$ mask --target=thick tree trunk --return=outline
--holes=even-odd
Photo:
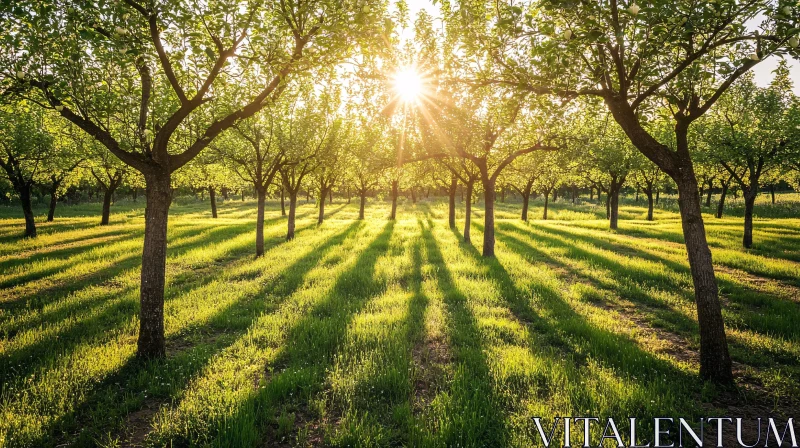
[[[57,204],[57,192],[61,182],[56,182],[51,183],[50,194],[50,201],[48,213],[47,222],[54,222],[54,216]]]
[[[319,209],[318,212],[318,220],[317,224],[319,225],[323,223],[324,219],[324,214],[326,198],[328,196],[328,192],[324,189],[320,189]]]
[[[469,182],[466,186],[465,199],[465,213],[464,236],[464,242],[471,243],[471,211],[472,201],[473,187],[473,183]]]
[[[221,191],[223,198],[225,201],[229,200],[228,191],[229,193],[229,191],[227,187],[222,187]]]
[[[296,212],[297,196],[297,192],[293,192],[289,191],[289,211],[287,223],[287,233],[286,240],[289,241],[295,238],[295,222]]]
[[[281,202],[281,216],[286,216],[285,201],[285,188],[281,186],[280,204]]]
[[[259,188],[257,191],[257,211],[256,234],[256,257],[262,256],[264,252],[264,220],[265,210],[266,188]]]
[[[146,194],[145,227],[141,274],[140,297],[140,327],[138,340],[137,357],[149,359],[165,356],[164,305],[165,270],[166,260],[168,213],[171,200],[170,175],[166,173],[146,174]]]
[[[365,210],[366,196],[367,192],[366,189],[361,191],[360,192],[359,216],[358,219],[360,220],[364,220],[365,216],[364,217]]]
[[[495,253],[495,218],[494,214],[495,196],[495,181],[486,179],[483,181],[484,191],[484,206],[485,210],[484,219],[483,257],[494,257]]]
[[[647,220],[649,221],[653,221],[654,219],[654,197],[652,189],[647,189],[649,190],[645,190],[648,200],[648,205]]]
[[[678,186],[680,211],[685,242],[694,286],[700,335],[700,373],[702,378],[720,383],[733,383],[732,369],[718,294],[718,288],[713,267],[711,253],[706,237],[697,184],[691,165],[682,169],[683,177],[675,179]]]
[[[448,223],[450,228],[454,229],[456,225],[456,199],[455,197],[458,184],[458,180],[454,175],[451,179],[450,185],[448,189],[449,207]]]
[[[730,181],[722,183],[721,193],[717,208],[716,218],[722,218],[724,212],[724,208],[726,196],[728,191]]]
[[[753,218],[753,213],[754,205],[757,194],[757,187],[751,184],[750,191],[745,192],[744,197],[745,206],[744,217],[744,223],[743,246],[745,248],[752,248]]]
[[[104,191],[103,203],[102,208],[102,214],[101,221],[100,225],[108,225],[110,217],[110,209],[112,198],[113,190],[110,188]]]
[[[35,223],[34,214],[32,210],[31,195],[31,191],[29,186],[25,185],[18,191],[25,221],[25,237],[36,237],[37,233]]]
[[[392,203],[391,207],[390,220],[396,220],[397,199],[399,194],[398,187],[398,180],[393,180],[392,182],[391,189]]]
[[[208,188],[209,192],[210,202],[211,204],[212,218],[217,218],[218,216],[217,211],[216,194],[215,189],[214,187],[210,187]]]

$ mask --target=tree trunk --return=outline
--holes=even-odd
[[[700,374],[702,378],[720,383],[733,383],[732,369],[718,294],[718,288],[713,267],[711,252],[706,237],[696,179],[691,164],[681,170],[683,177],[676,177],[679,196],[678,200],[682,221],[683,232],[694,286],[700,335]]]
[[[646,189],[645,192],[647,196],[648,200],[648,205],[647,220],[649,221],[653,221],[654,219],[654,197],[652,189]]]
[[[333,199],[332,188],[329,188],[328,193],[328,197],[329,201],[328,203],[330,206],[333,202]]]
[[[720,198],[718,204],[716,215],[717,219],[722,218],[724,210],[724,206],[726,197],[728,190],[730,181],[722,183],[722,186]]]
[[[50,193],[50,201],[47,222],[54,222],[54,216],[57,204],[57,192],[61,182],[55,181],[51,184]]]
[[[775,188],[774,184],[771,184],[769,187],[770,192],[771,196],[771,203],[774,205],[776,203],[775,196]]]
[[[471,237],[470,233],[471,229],[471,208],[472,204],[473,184],[472,182],[468,182],[466,186],[465,199],[465,213],[464,236],[464,243],[471,243]]]
[[[610,214],[609,212],[610,229],[614,230],[618,229],[619,207],[619,196],[621,185],[614,183],[612,183],[609,194],[609,202]]]
[[[359,216],[358,219],[360,220],[364,220],[365,205],[366,199],[367,190],[365,189],[361,191],[360,192]]]
[[[605,205],[606,209],[606,215],[607,219],[610,219],[611,215],[610,204],[611,194],[610,190],[609,190],[606,195]]]
[[[398,191],[398,180],[393,180],[391,188],[392,204],[391,209],[390,220],[395,220],[396,218],[397,200],[399,192]]]
[[[455,197],[458,184],[458,180],[455,176],[451,177],[451,181],[450,185],[448,189],[449,205],[449,210],[448,221],[450,229],[454,229],[456,225],[456,210]]]
[[[522,206],[521,219],[526,222],[528,221],[528,214],[530,194],[530,193],[529,189],[528,191],[524,191],[522,195],[523,202]]]
[[[660,190],[656,190],[656,194],[655,203],[658,204],[659,204],[660,194]]]
[[[572,203],[573,205],[576,204],[577,191],[577,187],[573,184],[571,188],[572,188]]]
[[[592,187],[589,188],[590,196],[590,201],[593,201],[594,197],[594,188]]]
[[[257,211],[256,234],[256,257],[262,256],[264,252],[264,218],[265,210],[266,188],[259,188],[257,191]]]
[[[221,192],[224,200],[227,201],[229,198],[228,193],[229,191],[227,187],[222,187]]]
[[[547,220],[548,218],[548,210],[550,191],[545,189],[544,194],[544,203],[543,220]]]
[[[110,216],[110,209],[113,191],[110,187],[104,191],[101,222],[100,225],[108,225]]]
[[[243,188],[241,191],[241,201],[244,202],[245,200],[245,191]]]
[[[557,200],[558,192],[558,188],[554,188],[552,194],[553,199],[552,197],[553,202],[556,202]]]
[[[171,201],[170,175],[165,173],[146,174],[146,193],[145,230],[142,260],[140,294],[140,327],[138,341],[137,356],[145,359],[165,357],[164,312],[164,296],[167,238],[168,212]]]
[[[320,194],[318,216],[318,225],[322,224],[324,220],[324,213],[326,198],[328,195],[326,189],[320,188]]]
[[[212,218],[218,218],[217,211],[216,194],[215,189],[214,187],[210,187],[208,188],[209,192],[210,202],[211,204]]]
[[[753,214],[754,205],[757,194],[757,186],[751,185],[749,189],[751,191],[745,191],[744,196],[745,207],[744,216],[744,223],[743,246],[745,248],[752,248]]]
[[[506,195],[506,188],[507,187],[503,186],[501,188],[501,203],[505,203]]]
[[[484,206],[485,210],[484,219],[483,257],[494,257],[495,253],[495,228],[494,219],[495,187],[495,181],[493,180],[483,179],[484,193]]]
[[[132,191],[132,198],[134,203],[138,202],[137,201],[138,195],[138,188],[134,187]]]
[[[705,207],[709,208],[711,207],[711,203],[713,186],[713,180],[710,180],[708,185],[708,189],[706,193],[706,200]]]
[[[410,192],[413,205],[414,204],[416,204],[416,195],[415,188],[413,187],[411,187]]]
[[[35,223],[34,213],[32,211],[31,194],[30,186],[24,184],[19,190],[20,200],[23,211],[25,222],[25,237],[36,237],[37,233]]]
[[[286,240],[289,241],[295,238],[295,222],[296,212],[297,196],[297,192],[293,192],[289,191],[289,211],[287,223],[287,233]]]
[[[285,203],[285,188],[281,186],[280,204],[281,202],[281,216],[286,216]]]

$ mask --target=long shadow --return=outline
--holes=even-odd
[[[488,361],[483,349],[483,343],[477,320],[468,304],[468,299],[455,283],[452,273],[447,267],[439,244],[435,239],[430,229],[432,224],[429,219],[429,226],[423,228],[422,236],[426,248],[428,263],[438,267],[436,278],[437,287],[442,293],[447,315],[450,340],[457,366],[450,388],[451,409],[442,417],[452,420],[442,425],[442,432],[437,435],[444,446],[502,446],[507,444],[510,439],[501,402],[495,393]]]
[[[635,378],[638,385],[644,389],[661,390],[665,388],[664,383],[669,383],[669,389],[676,395],[663,399],[660,409],[648,409],[647,412],[687,412],[685,401],[697,390],[696,378],[648,352],[641,349],[637,342],[625,336],[597,327],[589,322],[566,302],[561,292],[546,284],[531,282],[528,291],[519,290],[500,260],[496,258],[483,258],[474,247],[461,245],[463,251],[468,254],[479,264],[486,266],[490,277],[494,279],[501,292],[501,296],[514,315],[522,322],[528,323],[538,333],[531,341],[531,347],[541,347],[543,340],[569,356],[578,366],[586,365],[589,359],[594,359],[628,377]],[[591,397],[587,394],[572,395],[574,409],[592,409]],[[531,296],[543,307],[538,313],[531,305]],[[664,405],[671,408],[665,410]]]
[[[74,241],[60,240],[53,248],[45,247],[30,249],[23,249],[12,255],[5,255],[4,260],[0,261],[0,272],[8,272],[8,270],[20,265],[27,265],[51,258],[62,259],[71,257],[78,253],[82,252],[129,237],[143,234],[143,231],[130,228],[125,228],[89,235],[85,238],[81,238]],[[99,237],[103,240],[96,241]]]
[[[791,340],[800,337],[800,328],[795,324],[800,317],[799,309],[794,301],[766,294],[742,286],[729,280],[718,277],[718,283],[733,306],[728,306],[724,310],[729,316],[729,324],[735,323],[739,326],[767,335],[778,334]],[[531,232],[528,236],[541,240],[553,245],[565,247],[576,256],[583,258],[590,258],[613,272],[631,271],[631,267],[625,267],[607,257],[592,253],[564,243],[564,238],[582,241],[612,252],[619,252],[620,248],[615,244],[551,227],[539,227]],[[676,282],[673,278],[657,273],[651,273],[641,269],[635,269],[637,280],[663,291],[680,292],[686,301],[694,302],[692,290],[686,290],[687,286]],[[690,274],[688,266],[655,255],[629,245],[624,245],[624,250],[639,258],[663,264],[671,269],[688,277]],[[502,226],[505,229],[524,234],[517,226]],[[546,233],[558,236],[549,238]],[[756,311],[744,308],[751,307]]]
[[[62,316],[66,313],[75,319],[75,323],[53,332],[33,343],[26,346],[21,349],[3,353],[0,357],[0,381],[4,382],[13,377],[23,377],[33,372],[36,368],[62,356],[81,343],[118,326],[131,318],[138,310],[138,302],[128,299],[120,300],[110,306],[107,301],[123,297],[134,288],[129,286],[121,291],[116,290],[94,297],[88,301],[82,301],[61,309],[54,315],[42,316],[20,328],[8,327],[3,330],[12,337],[25,328],[33,328],[52,324],[45,317],[52,318]],[[111,268],[109,273],[104,273],[110,278],[128,269],[133,269],[141,263],[140,255],[126,257],[127,261],[118,263]],[[202,247],[210,241],[202,238],[190,244],[178,244],[177,250],[173,251],[170,258],[174,260],[182,254],[196,247]],[[79,319],[82,316],[104,307],[108,308],[87,319]],[[205,276],[200,278],[199,282],[210,282],[214,276]],[[166,300],[175,295],[168,287]],[[85,282],[93,283],[93,276],[89,276]],[[59,348],[57,352],[51,351],[54,346]],[[174,285],[176,279],[170,279],[170,284]],[[243,250],[244,244],[241,244],[239,249]],[[81,315],[74,316],[75,311]]]
[[[275,414],[281,406],[301,406],[324,388],[326,372],[334,363],[337,352],[345,337],[347,328],[355,314],[361,310],[370,298],[378,296],[385,288],[385,282],[374,277],[376,264],[380,256],[387,252],[394,227],[394,222],[388,222],[381,232],[358,257],[353,267],[338,277],[330,292],[288,330],[286,340],[273,364],[274,372],[266,386],[253,392],[243,403],[239,404],[233,415],[217,421],[201,438],[213,437],[217,446],[248,446],[256,444],[261,435],[270,431],[268,426],[275,418]],[[177,444],[191,444],[192,440],[175,440]]]
[[[354,234],[359,227],[358,223],[354,223],[328,237],[325,242],[296,260],[267,282],[257,291],[243,296],[221,308],[205,323],[188,327],[167,341],[169,357],[163,360],[144,362],[132,358],[120,369],[102,380],[83,404],[67,415],[61,416],[47,431],[50,437],[66,441],[63,437],[77,426],[91,429],[80,432],[79,439],[71,441],[79,445],[91,446],[98,437],[111,432],[117,432],[125,415],[140,409],[146,404],[145,394],[150,397],[149,401],[161,402],[178,399],[191,381],[204,370],[216,355],[235,343],[262,314],[276,311],[302,284],[306,275],[319,261],[322,256]],[[217,272],[196,281],[195,292],[218,277]],[[283,241],[268,249],[279,249]],[[193,296],[191,291],[180,294],[188,297]],[[244,262],[238,259],[234,264]]]
[[[16,299],[0,302],[0,310],[7,310],[13,312],[21,308],[37,309],[41,310],[47,305],[63,298],[70,293],[90,284],[96,284],[109,280],[123,272],[138,267],[141,263],[141,254],[138,250],[122,254],[113,259],[110,265],[98,267],[80,275],[75,276],[68,281],[40,289]],[[253,229],[245,224],[240,224],[235,226],[211,227],[199,230],[195,228],[183,228],[172,233],[169,238],[175,242],[168,244],[168,256],[173,259],[195,249],[203,247],[211,241],[233,239]],[[56,273],[65,272],[71,267],[83,262],[89,262],[93,260],[86,260],[80,254],[75,256],[73,261],[54,267]]]
[[[668,304],[654,297],[636,281],[627,276],[614,275],[614,280],[607,280],[601,275],[590,275],[581,271],[523,240],[506,233],[498,233],[498,239],[520,255],[531,256],[548,264],[556,266],[570,274],[586,279],[593,285],[602,289],[613,291],[625,299],[629,299],[647,306],[649,314],[669,324],[674,328],[684,333],[697,334],[697,323],[693,320],[676,310]],[[551,240],[545,240],[548,244],[558,248],[565,248],[572,258],[592,261],[592,268],[601,266],[609,273],[614,274],[613,268],[602,263],[607,259],[603,259],[598,263],[593,254],[583,252],[573,253],[576,248],[565,243],[561,240],[556,244]],[[515,227],[511,226],[507,229],[512,233],[532,237],[532,235],[514,231]]]

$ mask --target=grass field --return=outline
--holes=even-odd
[[[297,239],[284,242],[285,221],[270,203],[265,225],[266,255],[254,259],[255,203],[233,201],[220,204],[220,217],[212,220],[206,204],[192,203],[173,205],[169,232],[166,313],[168,359],[146,363],[135,360],[139,270],[143,229],[142,204],[115,205],[110,226],[99,227],[99,205],[64,207],[54,223],[40,222],[38,239],[20,240],[22,222],[16,209],[0,210],[0,291],[0,446],[136,446],[140,445],[277,446],[536,446],[537,435],[531,416],[578,415],[625,417],[730,415],[792,416],[800,404],[800,218],[800,204],[787,194],[776,207],[760,202],[756,213],[772,218],[756,220],[753,250],[740,249],[741,217],[707,220],[739,390],[721,391],[697,381],[699,339],[691,285],[677,212],[658,208],[655,222],[644,221],[645,208],[628,202],[621,209],[620,230],[609,231],[602,206],[554,204],[549,221],[520,222],[517,204],[498,204],[497,259],[480,257],[482,208],[477,207],[471,246],[460,243],[460,231],[447,228],[446,202],[430,201],[401,205],[396,222],[387,221],[388,204],[371,203],[365,221],[356,221],[357,205],[338,202],[328,207],[327,221],[318,227],[313,204],[300,206]],[[535,203],[530,216],[541,216],[541,203]]]

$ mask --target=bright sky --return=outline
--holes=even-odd
[[[779,59],[772,57],[760,63],[753,69],[756,83],[761,86],[765,86],[769,84],[774,76],[771,72],[777,67]],[[412,24],[418,12],[424,9],[434,17],[439,16],[439,7],[434,5],[431,0],[406,0],[409,8],[410,22]],[[789,64],[791,73],[791,77],[794,83],[794,89],[796,94],[800,95],[800,63],[793,59],[789,59]],[[408,38],[413,34],[413,30],[407,30]]]

